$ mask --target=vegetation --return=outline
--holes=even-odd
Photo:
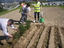
[[[0,12],[6,11],[7,10],[0,7]]]
[[[26,27],[25,25],[26,29],[28,29],[30,28],[31,21],[29,19],[26,23]]]
[[[24,24],[19,24],[18,30],[20,31],[18,32],[17,32],[12,36],[14,36],[14,40],[18,40],[22,35],[22,34],[26,32],[26,29],[27,31],[30,27],[31,20],[30,22],[29,19],[26,23],[26,26],[22,25]]]
[[[3,15],[12,11],[19,9],[20,7],[17,8],[12,10],[10,10],[10,11],[2,9],[2,12],[0,12],[0,15]]]
[[[41,6],[44,7],[59,7],[63,9],[64,9],[64,6],[55,6],[45,5]]]
[[[24,32],[25,34],[26,29],[24,25],[22,24],[20,24],[18,28],[18,29],[20,33],[21,36]]]
[[[58,6],[63,9],[64,9],[64,6]]]
[[[52,6],[48,5],[44,5],[41,7],[58,7],[56,6]]]
[[[20,37],[20,35],[17,31],[13,36],[14,36],[14,40],[16,40],[17,38],[17,41]]]

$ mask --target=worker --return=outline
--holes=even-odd
[[[2,30],[7,39],[7,37],[12,37],[10,38],[14,37],[8,33],[8,31],[7,27],[10,26],[12,29],[17,30],[13,25],[14,22],[13,19],[12,19],[0,18],[0,30]]]
[[[41,12],[40,15],[39,22],[44,24],[44,22],[45,20],[43,16],[43,12]]]
[[[38,23],[39,21],[40,9],[41,3],[37,0],[35,0],[35,2],[33,6],[34,6],[34,21],[32,22],[36,22],[36,14],[38,18]]]
[[[20,6],[21,7],[19,13],[20,11],[21,15],[22,17],[22,13],[23,11],[26,6],[26,3],[27,2],[23,1]],[[20,23],[22,18],[21,16],[19,23]]]
[[[27,16],[29,15],[30,17],[30,12],[31,8],[30,10],[30,4],[29,3],[25,6],[27,7],[22,7],[22,16],[20,20],[21,22],[22,20],[22,24],[27,21]]]

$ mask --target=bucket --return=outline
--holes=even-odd
[[[40,18],[39,21],[39,22],[44,23],[44,18]]]

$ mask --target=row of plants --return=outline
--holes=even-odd
[[[59,29],[57,28],[56,27],[54,31],[56,32],[54,32],[55,44],[55,48],[62,48],[61,37],[60,39]]]
[[[44,48],[48,48],[49,46],[50,35],[51,31],[51,27],[50,27],[46,34],[43,45],[42,47]]]
[[[17,43],[21,36],[23,36],[23,35],[26,31],[27,30],[30,28],[31,21],[29,20],[25,22],[27,23],[25,25],[21,24],[19,24],[18,29],[19,31],[14,33],[13,35],[14,37],[9,39],[6,44],[1,45],[3,44],[1,43],[0,42],[0,47],[4,47],[3,48],[6,46],[6,48],[14,48],[14,45]]]
[[[33,48],[36,48],[39,40],[42,33],[43,29],[41,28],[40,32],[36,38],[34,44],[33,43]],[[40,26],[38,25],[36,25],[39,30],[40,28]]]
[[[30,27],[31,21],[29,19],[26,23],[26,25],[20,24],[19,25],[18,30],[20,30],[13,35],[14,36],[14,40],[17,40],[15,41],[19,40],[19,39],[23,34],[24,32],[25,34],[26,30],[28,30]]]

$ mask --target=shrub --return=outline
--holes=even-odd
[[[26,30],[30,28],[30,23],[32,22],[28,20],[26,23],[26,26],[25,26],[22,24],[20,24],[18,28],[19,32],[17,32],[12,36],[14,36],[14,40],[18,40],[23,33],[25,33]]]
[[[6,11],[7,10],[0,7],[0,12]]]
[[[26,23],[26,27],[25,25],[26,29],[28,29],[30,28],[30,25],[31,21],[29,19]]]
[[[22,35],[26,30],[25,25],[24,27],[21,23],[18,28],[19,32],[20,30],[20,35]]]
[[[14,39],[19,39],[20,38],[20,34],[17,32],[13,35],[14,37]]]

